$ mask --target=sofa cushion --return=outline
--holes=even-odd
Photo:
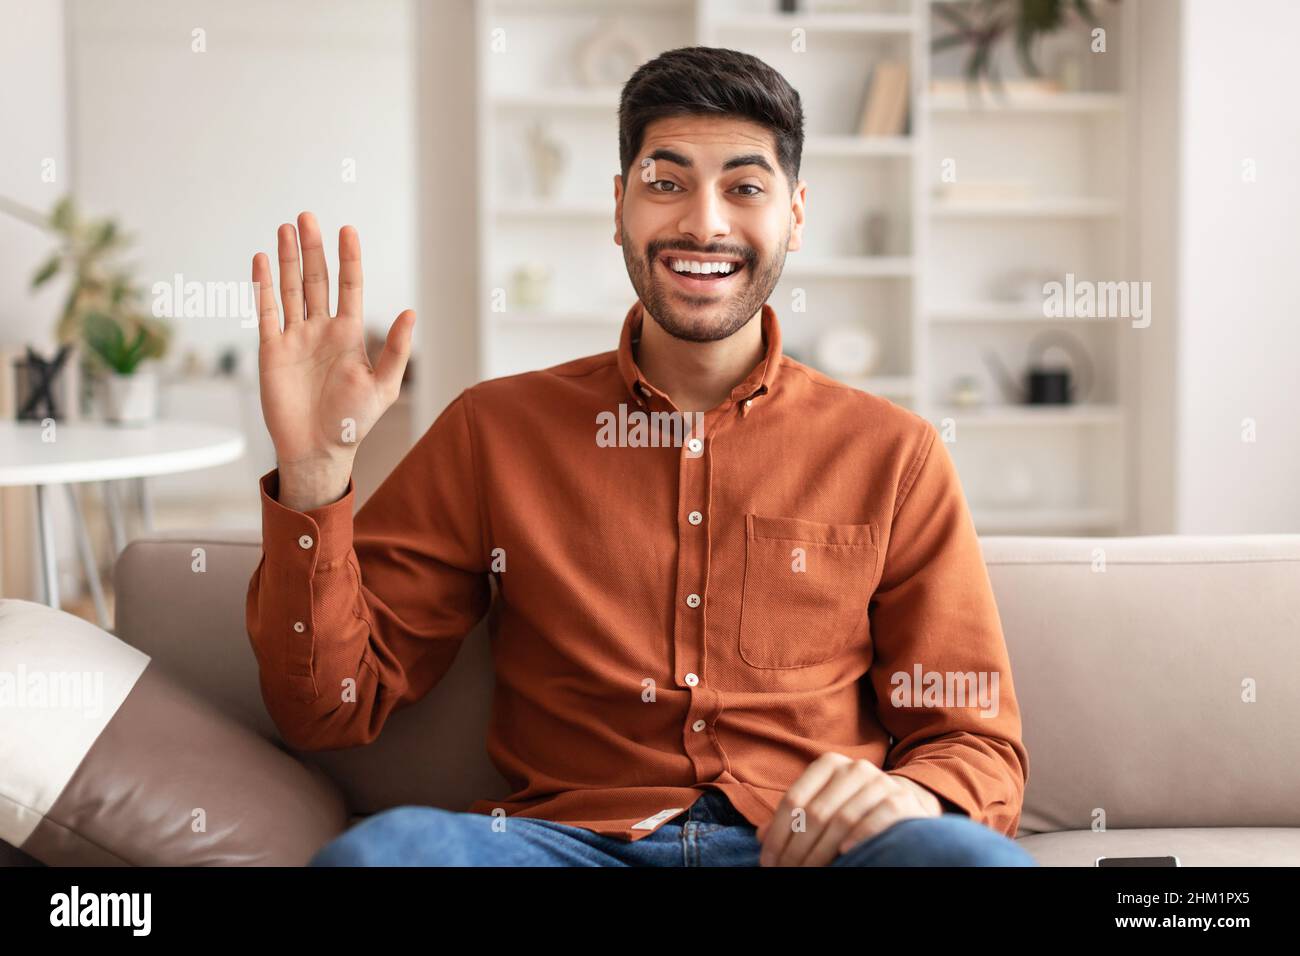
[[[341,793],[319,772],[309,769],[181,686],[143,653],[79,617],[32,602],[0,599],[0,838],[46,865],[301,865],[348,824]]]
[[[1100,821],[1108,833],[1155,828],[1300,828],[1300,755],[1294,731],[1300,717],[1300,534],[1113,537],[983,537],[981,543],[1007,640],[1028,754],[1028,775],[1019,834],[1091,830]]]

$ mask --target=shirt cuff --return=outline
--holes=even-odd
[[[336,501],[308,511],[298,511],[287,507],[277,500],[279,492],[278,466],[259,478],[262,513],[262,549],[272,561],[300,560],[305,556],[313,559],[312,567],[336,562],[346,557],[353,545],[353,517],[354,483],[350,474],[344,495]]]

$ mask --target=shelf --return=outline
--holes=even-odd
[[[976,506],[972,504],[970,510],[979,534],[1056,531],[1079,528],[1097,531],[1116,528],[1122,523],[1122,517],[1118,509],[1102,507]]]
[[[818,257],[800,259],[797,252],[794,257],[787,257],[784,274],[793,277],[816,278],[891,278],[912,276],[914,269],[913,260],[909,257],[870,256]]]
[[[1001,100],[986,96],[971,97],[965,94],[943,93],[924,93],[921,98],[922,106],[933,114],[951,113],[984,116],[1000,114],[1103,114],[1121,112],[1124,107],[1124,98],[1121,94],[1101,93],[1016,94]]]
[[[1115,200],[1081,197],[1044,197],[1019,200],[933,200],[931,206],[932,216],[943,218],[1103,218],[1122,216],[1123,206]]]
[[[936,406],[931,409],[931,420],[953,418],[959,425],[972,427],[1065,426],[1117,425],[1124,421],[1123,409],[1118,405],[1099,403],[1082,403],[1071,405],[1032,405],[988,404],[980,407]]]
[[[972,324],[1014,322],[1068,323],[1073,322],[1115,322],[1114,318],[1109,316],[1089,317],[1054,317],[1044,315],[1042,303],[1024,303],[1013,301],[1004,302],[993,300],[981,302],[977,301],[932,308],[928,313],[929,321],[934,324]]]
[[[721,32],[765,32],[787,35],[792,28],[801,28],[811,32],[833,32],[839,34],[861,34],[905,35],[915,31],[915,22],[911,14],[859,13],[800,13],[788,14],[740,14],[734,19],[713,18],[708,22],[707,28]]]

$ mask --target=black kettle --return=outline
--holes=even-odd
[[[1091,389],[1093,382],[1093,368],[1086,351],[1076,338],[1054,329],[1032,339],[1029,347],[1030,357],[1025,373],[1024,386],[1017,386],[1006,367],[994,352],[984,352],[983,357],[985,362],[1012,404],[1049,405],[1067,405],[1083,401]],[[1054,346],[1059,347],[1069,354],[1080,371],[1081,384],[1074,384],[1071,366],[1045,364],[1042,357],[1044,352]]]

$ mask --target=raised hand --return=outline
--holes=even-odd
[[[310,212],[298,216],[298,230],[286,222],[278,230],[278,252],[284,321],[281,327],[268,257],[260,252],[253,257],[252,277],[259,285],[259,380],[263,416],[275,449],[281,477],[281,498],[292,507],[326,503],[309,500],[342,495],[359,444],[387,408],[396,400],[409,355],[415,314],[411,309],[400,313],[389,330],[383,352],[373,369],[365,352],[362,301],[362,271],[359,240],[355,228],[344,225],[339,234],[338,312],[330,315],[328,272],[319,226]]]

